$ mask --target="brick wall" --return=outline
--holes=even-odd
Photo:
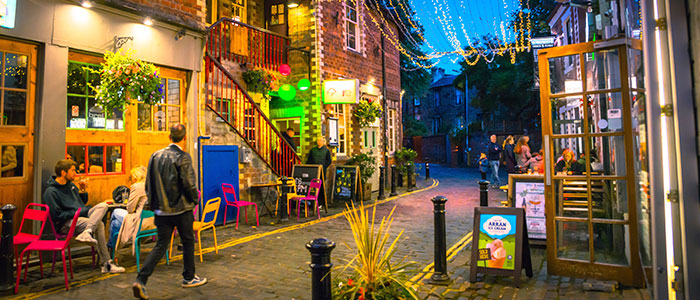
[[[155,19],[184,25],[195,28],[201,29],[205,29],[206,13],[206,0],[104,0],[109,4],[135,11],[152,16]]]

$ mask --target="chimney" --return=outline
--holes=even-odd
[[[432,68],[432,82],[434,83],[444,77],[444,74],[445,70],[441,68]]]

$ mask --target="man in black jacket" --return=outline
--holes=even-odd
[[[87,182],[83,181],[78,182],[79,188],[73,183],[76,175],[76,163],[68,159],[58,161],[54,168],[56,176],[49,179],[47,183],[48,187],[44,193],[43,200],[49,207],[51,218],[60,233],[67,234],[70,229],[73,217],[78,209],[82,209],[76,225],[76,241],[90,244],[97,247],[100,259],[102,273],[120,273],[126,270],[122,267],[114,264],[108,251],[104,225],[102,221],[108,209],[107,204],[103,202],[92,207],[84,205],[88,201]]]
[[[170,129],[170,138],[172,142],[169,146],[154,153],[149,160],[146,184],[146,191],[150,204],[150,208],[156,213],[154,222],[157,228],[158,236],[157,243],[146,259],[132,287],[134,296],[141,299],[148,299],[145,288],[148,278],[152,273],[156,265],[166,252],[169,246],[173,229],[177,228],[183,247],[183,276],[182,287],[195,287],[207,283],[207,278],[200,278],[195,274],[194,255],[194,240],[193,227],[194,217],[192,211],[198,202],[198,192],[195,185],[195,176],[190,155],[182,149],[186,146],[186,130],[183,124],[174,124]]]
[[[332,161],[330,151],[325,145],[325,139],[322,135],[317,138],[317,147],[310,149],[307,159],[307,164],[316,164],[323,165],[324,176],[327,172],[327,168],[331,165]]]
[[[496,135],[490,135],[490,142],[487,147],[488,147],[488,156],[489,164],[491,168],[491,180],[492,188],[500,187],[500,180],[498,175],[499,169],[500,158],[500,154],[502,151],[502,147],[496,143],[497,139]]]

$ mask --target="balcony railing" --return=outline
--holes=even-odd
[[[256,67],[272,70],[276,70],[281,64],[287,64],[287,52],[290,42],[289,38],[270,31],[252,26],[235,20],[230,18],[222,18],[215,23],[209,28],[207,46],[208,51],[212,56],[220,61],[225,60],[240,63],[248,63]]]

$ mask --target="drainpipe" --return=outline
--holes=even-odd
[[[197,152],[198,170],[197,168],[198,176],[198,188],[201,194],[203,184],[202,169],[203,171],[202,160],[202,145],[201,141],[210,139],[212,137],[206,136],[198,136],[197,141]],[[202,207],[202,202],[200,198],[199,205],[199,210],[198,208],[199,213],[201,213],[203,208]]]

